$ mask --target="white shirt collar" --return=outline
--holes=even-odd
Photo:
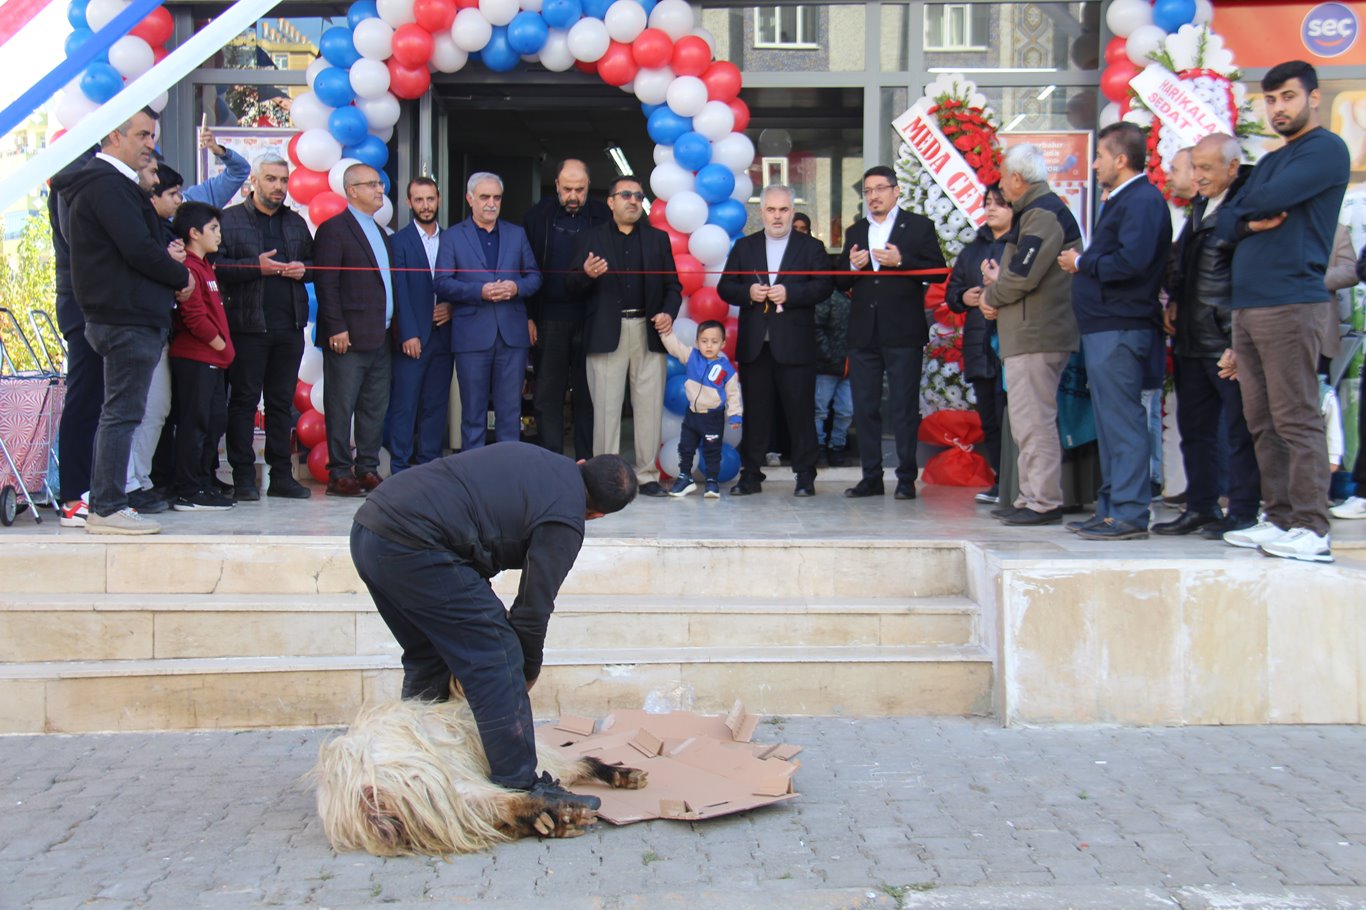
[[[98,152],[95,157],[108,163],[126,177],[136,183],[139,182],[138,174],[126,164],[120,160],[102,152]]]
[[[1111,190],[1107,198],[1107,202],[1112,200],[1121,192],[1130,185],[1141,178],[1146,179],[1146,175],[1140,172],[1115,188]]]

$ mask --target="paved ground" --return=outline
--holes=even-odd
[[[0,737],[0,908],[194,908],[496,905],[501,908],[668,908],[1118,907],[1247,908],[1366,907],[1366,729],[1345,727],[1258,727],[1166,729],[1001,729],[987,720],[770,718],[755,739],[803,744],[798,800],[741,816],[695,824],[656,822],[624,828],[602,826],[577,841],[523,841],[483,854],[442,860],[332,854],[320,832],[309,793],[299,784],[327,731]]]

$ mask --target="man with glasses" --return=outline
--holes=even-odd
[[[904,500],[916,498],[918,407],[924,348],[929,338],[923,302],[926,284],[942,282],[948,275],[910,276],[905,271],[946,268],[933,223],[925,216],[904,211],[897,206],[898,188],[893,170],[885,166],[874,166],[863,175],[863,195],[867,214],[846,230],[844,247],[836,268],[847,273],[835,279],[836,286],[852,294],[848,336],[850,374],[862,477],[844,496],[855,498],[884,495],[881,400],[885,375],[889,392],[888,403],[897,454],[895,498]]]
[[[669,331],[681,305],[681,287],[667,234],[642,219],[644,194],[638,177],[624,176],[612,180],[607,197],[613,220],[580,233],[573,260],[582,267],[567,278],[568,292],[586,297],[584,340],[587,375],[594,408],[593,454],[619,454],[624,387],[629,377],[634,427],[635,469],[641,495],[664,498],[668,494],[659,483],[658,457],[667,356],[659,333]]]

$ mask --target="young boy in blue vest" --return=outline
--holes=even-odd
[[[732,425],[738,427],[742,421],[742,404],[738,378],[734,366],[722,350],[725,340],[725,326],[718,321],[710,320],[699,324],[695,347],[686,346],[670,330],[662,334],[662,340],[667,351],[685,365],[685,393],[688,403],[679,440],[679,475],[669,493],[675,497],[685,496],[696,486],[691,476],[694,456],[700,441],[703,451],[703,466],[705,473],[705,498],[720,498],[718,475],[721,460],[723,431],[727,416]]]

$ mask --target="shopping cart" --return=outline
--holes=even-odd
[[[0,524],[10,526],[21,511],[29,508],[36,523],[41,523],[40,505],[56,505],[57,495],[49,481],[50,466],[55,459],[54,444],[64,399],[64,380],[51,356],[45,364],[30,341],[22,326],[11,310],[0,306],[0,325],[7,325],[27,350],[34,368],[19,370],[4,341],[0,338]],[[46,345],[40,340],[46,358]]]

